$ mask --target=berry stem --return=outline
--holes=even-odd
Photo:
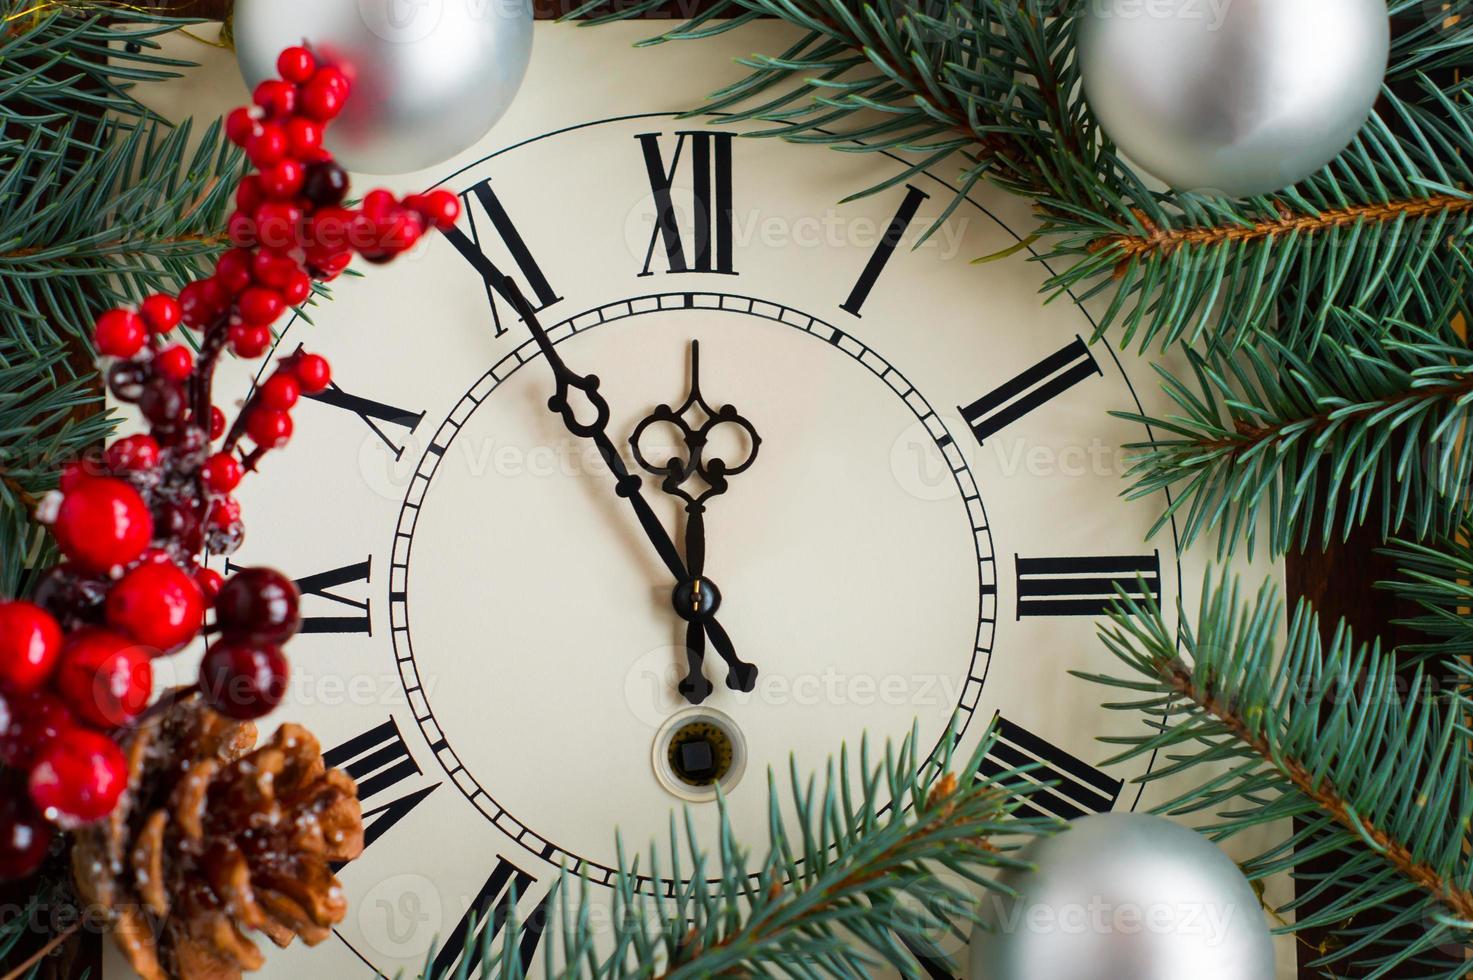
[[[190,380],[195,425],[209,431],[211,410],[213,406],[213,381],[215,369],[228,337],[231,310],[227,309],[206,328],[201,344],[195,371]]]

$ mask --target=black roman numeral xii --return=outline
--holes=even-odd
[[[656,210],[655,222],[640,276],[650,276],[656,245],[662,241],[669,273],[698,272],[736,274],[733,265],[733,226],[732,133],[678,132],[670,164],[664,164],[658,133],[638,134],[644,163]],[[688,143],[690,147],[690,165],[693,189],[691,207],[694,233],[693,254],[688,254],[682,235],[673,186]]]

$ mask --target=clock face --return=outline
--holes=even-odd
[[[1139,410],[1125,367],[1067,297],[1045,306],[1037,293],[1046,271],[1019,255],[979,266],[970,260],[1016,245],[1016,236],[979,205],[967,202],[917,246],[954,193],[940,178],[870,153],[861,160],[656,114],[600,119],[504,147],[443,179],[466,203],[461,225],[400,262],[336,284],[334,301],[284,330],[277,352],[304,346],[333,360],[334,386],[297,411],[298,435],[241,494],[251,521],[247,543],[228,565],[272,564],[298,579],[306,621],[294,644],[291,713],[321,736],[330,762],[358,778],[369,846],[341,875],[355,909],[338,932],[346,949],[383,975],[416,968],[437,936],[453,964],[473,913],[495,930],[514,887],[529,962],[541,953],[540,906],[562,865],[607,885],[616,866],[615,831],[632,848],[666,835],[672,808],[689,805],[698,829],[713,842],[719,784],[737,837],[759,851],[767,840],[767,770],[817,772],[842,744],[917,735],[928,752],[956,725],[964,758],[994,721],[1003,737],[982,769],[1041,762],[1038,779],[1058,782],[1030,804],[1063,818],[1135,805],[1134,769],[1098,770],[1098,740],[1130,724],[1098,708],[1097,692],[1066,673],[1109,669],[1094,626],[1118,586],[1175,607],[1180,578],[1170,535],[1143,543],[1161,502],[1122,500],[1120,446],[1146,438],[1143,427],[1108,414]],[[678,582],[649,539],[604,455],[548,409],[556,378],[545,350],[487,281],[493,269],[516,281],[568,371],[597,376],[613,448],[698,582]],[[884,192],[836,206],[839,194],[871,184],[886,166],[898,179]]]

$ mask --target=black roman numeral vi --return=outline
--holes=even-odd
[[[1159,603],[1161,594],[1159,552],[1141,556],[1064,557],[1017,558],[1017,619],[1027,616],[1103,616],[1118,598],[1117,587],[1138,601],[1150,598]]]
[[[538,312],[561,299],[551,286],[488,180],[474,186],[461,194],[468,222],[469,235],[457,227],[445,232],[446,237],[483,280],[492,313],[496,336],[501,336],[508,328],[502,323],[496,294],[503,288],[506,275],[486,254],[486,248],[493,235],[503,243],[513,262],[531,294],[527,299]],[[490,224],[490,230],[478,225],[472,202],[474,198]]]
[[[324,762],[328,767],[341,769],[357,782],[359,799],[364,805],[363,813],[365,850],[411,812],[441,784],[435,783],[383,802],[376,802],[423,773],[412,757],[392,716],[385,722],[323,753]]]
[[[323,572],[294,579],[303,600],[312,595],[355,610],[353,614],[302,616],[300,634],[326,633],[331,634],[360,633],[371,636],[371,599],[359,601],[327,591],[333,588],[355,582],[369,583],[371,575],[371,555],[361,561]],[[226,565],[227,574],[232,574],[244,567],[227,558]]]
[[[1027,766],[1034,766],[1010,782],[1004,780],[1000,785],[1021,794],[1025,789],[1033,789],[1025,795],[1026,801],[1016,812],[1021,815],[1033,817],[1057,817],[1070,821],[1087,814],[1102,813],[1113,809],[1123,787],[1123,782],[1088,764],[1005,718],[998,717],[994,727],[999,738],[978,766],[976,778],[999,778],[1007,770]]]
[[[535,881],[531,875],[517,868],[504,858],[498,856],[495,867],[455,929],[446,937],[434,963],[434,976],[450,976],[454,973],[468,947],[473,955],[485,943],[494,947],[506,923],[514,892],[517,900],[525,898]],[[518,954],[523,974],[527,972],[545,931],[549,893],[542,898],[532,915],[522,920]],[[473,962],[468,965],[467,976],[478,976]],[[473,916],[475,921],[475,935],[470,935]]]
[[[657,242],[663,241],[669,273],[699,272],[736,274],[733,265],[733,228],[732,133],[679,132],[669,168],[662,159],[659,133],[638,134],[644,162],[656,208],[656,218],[640,276],[653,275],[651,267]],[[693,183],[692,207],[694,227],[694,254],[688,257],[672,189],[688,141],[691,148],[691,167]]]
[[[959,409],[980,444],[998,431],[1089,377],[1103,374],[1084,341],[1076,336],[1075,341],[971,404]]]

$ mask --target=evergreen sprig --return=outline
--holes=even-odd
[[[1444,664],[1473,655],[1473,518],[1465,517],[1456,533],[1424,542],[1397,540],[1385,552],[1397,561],[1401,577],[1379,584],[1421,607],[1421,614],[1400,622],[1426,635],[1426,641],[1401,645],[1398,651],[1413,656],[1434,658]]]
[[[769,849],[758,861],[732,835],[723,800],[713,855],[698,838],[687,812],[682,824],[672,815],[667,846],[649,848],[646,872],[620,848],[608,935],[600,935],[589,923],[588,881],[565,871],[559,881],[545,935],[544,975],[550,980],[652,978],[687,980],[717,976],[768,976],[866,978],[884,964],[911,976],[923,975],[915,951],[932,949],[937,936],[950,933],[966,941],[982,907],[966,889],[942,879],[943,871],[988,892],[1010,897],[1011,891],[993,879],[999,869],[1027,867],[1012,852],[1033,835],[1058,830],[1059,821],[1015,815],[1032,783],[1019,769],[974,781],[969,777],[996,737],[989,731],[968,763],[956,768],[950,749],[931,764],[917,754],[914,731],[898,748],[887,744],[882,759],[872,759],[866,743],[860,747],[856,779],[847,750],[828,765],[821,784],[790,767],[787,799],[769,773]],[[470,936],[455,971],[435,975],[428,959],[423,976],[441,980],[464,980],[468,976],[521,980],[523,969],[513,901],[496,945]],[[658,895],[647,885],[650,879],[663,884]]]
[[[1244,870],[1255,879],[1292,871],[1302,885],[1287,910],[1299,913],[1293,929],[1328,929],[1339,942],[1314,965],[1349,964],[1359,976],[1462,977],[1468,965],[1456,952],[1473,944],[1473,858],[1465,848],[1473,815],[1473,767],[1466,725],[1469,704],[1459,696],[1440,695],[1421,675],[1399,677],[1397,660],[1376,645],[1357,645],[1343,623],[1323,640],[1317,616],[1304,604],[1297,609],[1280,648],[1281,603],[1268,584],[1246,602],[1236,581],[1208,576],[1196,625],[1172,629],[1154,604],[1123,597],[1101,637],[1125,668],[1123,675],[1077,675],[1127,693],[1130,700],[1107,707],[1141,713],[1149,731],[1137,736],[1104,739],[1125,746],[1113,762],[1158,752],[1167,761],[1141,779],[1151,783],[1211,764],[1213,773],[1157,809],[1176,815],[1213,811],[1220,821],[1208,830],[1223,838],[1263,824],[1294,821],[1292,836],[1247,862]]]

